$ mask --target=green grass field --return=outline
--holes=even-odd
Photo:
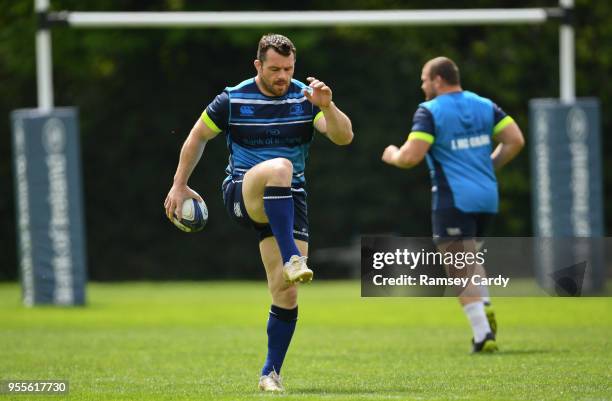
[[[499,343],[502,351],[494,355],[469,355],[471,331],[456,300],[428,298],[361,299],[358,282],[316,282],[301,289],[299,324],[282,371],[287,392],[282,396],[258,393],[256,385],[265,354],[265,330],[269,300],[265,283],[165,283],[89,284],[89,305],[84,308],[21,307],[18,284],[0,284],[0,379],[69,379],[70,396],[0,395],[0,400],[70,399],[79,400],[249,400],[281,397],[288,400],[612,400],[612,298],[561,299],[557,298],[502,298],[494,300],[500,326]]]

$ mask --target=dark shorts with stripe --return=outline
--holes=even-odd
[[[252,220],[247,213],[242,193],[242,178],[237,178],[233,179],[227,179],[222,186],[223,198],[226,210],[232,219],[242,226],[254,229],[257,233],[260,241],[268,237],[274,236],[269,224],[261,224]],[[292,188],[292,195],[294,203],[294,222],[293,235],[295,239],[309,242],[309,229],[307,211],[307,194],[304,188]]]
[[[467,213],[455,208],[446,208],[432,211],[432,229],[434,242],[439,243],[449,240],[477,238],[484,237],[487,229],[490,225],[495,215],[492,213]]]

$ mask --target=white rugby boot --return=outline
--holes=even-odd
[[[298,282],[307,283],[312,281],[313,275],[313,271],[306,266],[307,257],[303,256],[293,255],[288,262],[284,264],[283,269],[283,276],[286,282],[290,283],[294,283]]]
[[[260,390],[266,392],[284,392],[285,390],[283,386],[281,377],[276,373],[273,369],[268,375],[264,375],[260,377],[259,382],[259,386],[258,384]]]

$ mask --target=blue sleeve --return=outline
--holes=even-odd
[[[225,131],[228,127],[230,102],[228,93],[225,91],[216,96],[214,100],[210,103],[202,114],[202,119],[209,128],[215,132]]]
[[[433,116],[430,111],[423,107],[419,107],[416,111],[413,118],[412,132],[420,132],[427,133],[435,137],[435,126]]]
[[[510,124],[515,121],[508,115],[498,106],[493,102],[493,114],[494,112],[493,121],[494,126],[492,135],[495,136],[503,130]]]
[[[493,107],[494,117],[493,124],[494,126],[504,119],[507,115],[497,104],[493,103]]]

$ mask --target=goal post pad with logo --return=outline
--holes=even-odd
[[[86,249],[78,119],[76,108],[57,108],[44,113],[37,109],[26,109],[16,110],[11,113],[15,191],[16,228],[18,245],[18,261],[22,285],[24,305],[52,304],[61,305],[83,305],[85,301],[86,269]]]
[[[605,274],[603,243],[600,239],[604,236],[601,130],[600,104],[597,98],[583,98],[570,102],[563,102],[556,99],[532,99],[529,103],[529,133],[528,143],[530,148],[533,230],[536,237],[550,238],[550,245],[537,249],[538,269],[541,283],[547,288],[555,285],[554,277],[568,268],[568,260],[578,260],[585,263],[580,273],[575,273],[577,284],[586,294],[598,292],[604,288]],[[569,246],[567,240],[555,241],[556,238],[574,238],[573,245]]]

